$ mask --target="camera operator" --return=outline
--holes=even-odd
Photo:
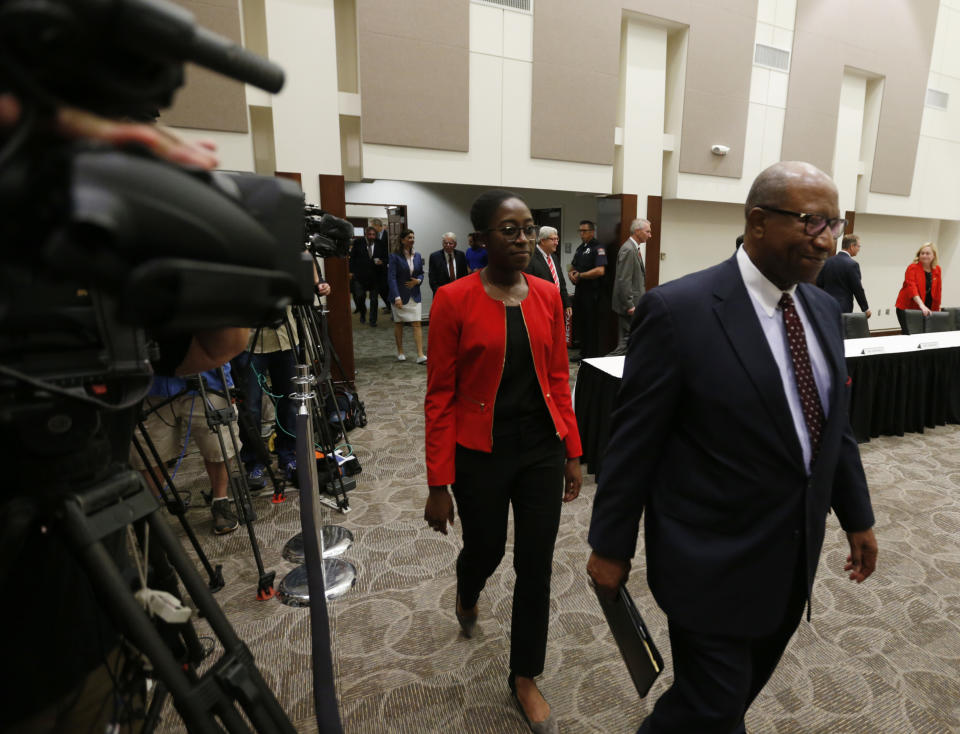
[[[230,362],[223,365],[227,386],[222,384],[217,370],[209,370],[199,373],[199,379],[204,380],[208,391],[206,407],[201,404],[202,396],[184,378],[176,377],[156,376],[144,406],[149,412],[144,422],[144,426],[162,461],[166,462],[174,458],[185,445],[187,438],[191,438],[201,453],[210,484],[212,498],[211,507],[213,534],[222,535],[235,531],[239,524],[235,513],[231,510],[227,493],[229,474],[227,463],[234,456],[233,441],[228,438],[224,441],[222,450],[216,431],[207,424],[205,416],[207,410],[222,410],[230,405],[228,399],[219,393],[226,394],[228,388],[233,387]],[[159,495],[151,474],[136,451],[130,450],[130,464],[141,472],[155,495]],[[236,423],[231,423],[227,425],[236,437]],[[154,475],[160,476],[159,469],[154,469]]]
[[[115,733],[137,730],[137,691],[142,685],[126,685],[118,633],[102,610],[85,573],[58,532],[50,532],[44,517],[29,514],[26,528],[13,525],[24,500],[17,498],[4,502],[0,516],[4,530],[22,530],[20,543],[12,548],[6,531],[0,538],[4,589],[22,588],[24,577],[34,578],[29,604],[4,603],[0,624],[9,633],[4,647],[17,672],[0,688],[0,730],[11,732],[105,731],[111,723]],[[98,413],[90,441],[77,446],[36,447],[11,421],[0,423],[0,445],[15,487],[50,484],[55,492],[96,482],[126,460],[136,410]],[[53,114],[53,133],[66,138],[91,140],[118,146],[139,146],[166,160],[207,170],[218,163],[211,144],[187,144],[160,127],[116,122],[77,109],[61,108]],[[176,375],[195,374],[224,363],[243,349],[250,331],[246,327],[201,330],[191,334],[155,335],[161,357],[152,365],[157,373]],[[21,105],[13,95],[0,92],[0,147],[21,115]],[[124,534],[116,533],[104,540],[104,546],[116,560],[124,557]]]

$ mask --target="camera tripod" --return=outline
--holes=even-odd
[[[88,488],[61,494],[52,511],[64,536],[117,629],[148,659],[158,683],[148,714],[149,732],[152,728],[166,695],[172,695],[174,704],[191,734],[212,734],[256,731],[265,734],[294,734],[295,730],[254,663],[252,654],[233,629],[167,523],[158,513],[160,506],[136,471],[121,471]],[[116,563],[104,546],[103,539],[132,523],[138,527],[140,538],[148,537],[151,563],[162,579],[163,588],[176,596],[176,572],[197,608],[223,646],[224,654],[201,676],[195,668],[204,656],[190,622],[176,625],[184,643],[184,656],[175,655],[167,640],[161,636],[150,617],[131,592]],[[250,723],[245,722],[237,703]],[[168,559],[171,568],[163,569]]]
[[[257,518],[254,511],[235,433],[230,428],[230,424],[238,421],[237,416],[229,400],[229,394],[209,389],[202,374],[191,384],[197,391],[208,427],[216,434],[222,459],[226,468],[230,463],[223,435],[224,427],[231,441],[238,472],[227,471],[229,484],[233,495],[239,522],[246,526],[258,573],[257,600],[267,600],[274,596],[275,571],[266,571],[252,523]],[[186,506],[141,419],[139,423],[139,430],[154,460],[148,460],[142,447],[135,434],[133,444],[168,508],[179,520],[209,577],[210,590],[217,591],[223,587],[222,565],[212,568],[185,516]],[[227,407],[215,409],[207,396],[211,392],[227,399]],[[157,411],[188,392],[184,391],[150,407],[150,411]],[[221,366],[217,372],[222,385],[228,390],[225,372]],[[168,496],[164,489],[165,484],[171,490]],[[163,481],[158,480],[157,471],[162,475]]]

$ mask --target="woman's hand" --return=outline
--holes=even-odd
[[[921,311],[924,317],[928,317],[931,315],[932,311],[925,305],[921,306]]]
[[[402,307],[402,300],[400,297],[396,297],[398,298],[395,298],[394,303],[398,308]]]
[[[406,288],[412,289],[420,284],[420,280],[416,278],[411,277],[405,284]]]
[[[453,500],[449,491],[447,485],[429,486],[429,493],[424,512],[424,518],[432,529],[443,534],[447,534],[447,521],[452,526],[454,522],[454,511]]]
[[[570,502],[578,497],[582,484],[582,479],[580,461],[579,457],[566,460],[564,471],[565,479],[565,485],[563,497],[563,502]]]

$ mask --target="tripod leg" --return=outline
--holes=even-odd
[[[207,417],[208,425],[215,431],[225,466],[227,462],[227,453],[222,431],[225,422],[231,439],[240,471],[237,480],[228,482],[234,491],[235,503],[238,513],[244,521],[259,574],[258,586],[256,598],[261,601],[270,599],[276,594],[273,585],[275,572],[266,572],[252,523],[255,518],[242,464],[239,458],[239,448],[233,431],[229,429],[230,421],[237,419],[230,404],[222,411],[210,411],[206,388],[201,375],[200,384],[200,396],[203,402]],[[227,384],[224,370],[220,366],[218,374],[225,389]],[[221,413],[230,415],[225,421],[221,417]]]
[[[222,565],[218,564],[215,568],[211,565],[192,527],[186,518],[184,504],[171,479],[168,475],[166,481],[175,499],[167,502],[167,506],[173,515],[177,517],[196,553],[200,562],[209,578],[209,587],[212,592],[216,592],[223,588],[225,583],[222,573]],[[134,434],[132,444],[152,477],[155,485],[159,486],[158,479],[154,473],[153,466],[161,467],[161,472],[166,476],[166,471],[142,423],[139,427],[142,434],[158,462],[152,466],[147,458],[139,441]]]

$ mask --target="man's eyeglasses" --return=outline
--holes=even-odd
[[[489,229],[485,231],[497,231],[508,241],[513,241],[518,240],[521,230],[528,239],[533,239],[536,235],[538,229],[536,225],[529,225],[521,227],[513,225],[505,225],[501,227]]]
[[[825,228],[829,228],[832,235],[835,239],[842,235],[847,224],[847,220],[843,218],[826,218],[821,215],[791,211],[768,206],[761,205],[756,208],[798,218],[803,223],[805,233],[809,236],[818,236]]]

